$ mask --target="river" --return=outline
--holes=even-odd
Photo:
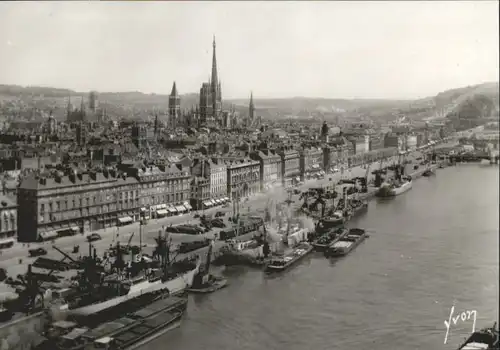
[[[403,349],[456,349],[458,345],[472,330],[473,321],[460,322],[451,326],[448,343],[444,345],[446,330],[444,321],[449,319],[451,306],[455,305],[455,316],[466,310],[477,311],[477,328],[491,325],[498,317],[499,246],[498,219],[499,197],[498,193],[499,169],[494,166],[482,166],[475,164],[440,169],[435,177],[417,179],[411,191],[391,200],[372,200],[368,213],[352,224],[370,231],[372,236],[345,258],[329,261],[320,254],[310,256],[282,275],[270,277],[257,270],[244,267],[227,268],[224,273],[229,278],[230,286],[211,295],[191,296],[187,314],[181,327],[146,345],[147,350],[163,350],[168,343],[168,349],[183,350],[295,350],[370,349],[374,350]]]

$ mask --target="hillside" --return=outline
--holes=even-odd
[[[348,117],[369,117],[382,122],[395,119],[397,115],[404,114],[413,119],[420,120],[435,116],[444,116],[455,110],[460,104],[476,95],[482,95],[492,100],[494,104],[498,108],[499,83],[485,83],[482,84],[443,91],[435,96],[411,101],[412,100],[340,99],[314,98],[300,97],[273,99],[254,98],[257,114],[267,118],[276,118],[294,115],[302,117],[333,118],[337,116]],[[52,110],[54,115],[59,118],[64,118],[69,95],[75,107],[81,104],[81,96],[87,102],[88,92],[78,92],[67,89],[46,87],[24,87],[13,85],[0,85],[0,103],[2,114],[8,114],[18,110],[26,111],[35,108],[48,111]],[[168,95],[154,94],[146,94],[139,92],[101,92],[99,96],[99,104],[112,116],[139,117],[143,118],[155,112],[163,113],[168,107]],[[224,100],[224,108],[234,105],[237,111],[245,115],[248,110],[249,99]],[[181,109],[189,109],[198,103],[198,93],[181,95]]]

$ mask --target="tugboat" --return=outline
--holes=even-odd
[[[223,288],[227,286],[227,279],[219,276],[215,276],[209,273],[211,261],[213,245],[213,240],[208,249],[206,263],[195,276],[191,287],[187,289],[188,292],[195,293],[211,293],[215,291]]]
[[[496,321],[493,326],[494,327],[485,328],[475,332],[470,335],[465,341],[457,350],[496,350],[500,349],[500,337],[499,332]]]
[[[339,228],[333,229],[319,237],[318,239],[314,240],[312,244],[315,250],[318,251],[322,251],[326,250],[329,246],[332,243],[337,241],[343,237],[348,234],[349,230],[343,227]]]
[[[368,236],[365,230],[357,228],[352,228],[354,229],[350,229],[347,235],[337,240],[329,245],[328,249],[326,249],[325,254],[326,257],[337,257],[344,256],[350,253],[354,249],[363,241],[368,237]]]

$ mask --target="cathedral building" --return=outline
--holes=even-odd
[[[221,83],[218,77],[216,57],[216,44],[214,36],[213,45],[213,51],[212,66],[211,79],[207,82],[203,83],[200,92],[200,101],[199,105],[200,113],[200,122],[202,125],[215,126],[220,126],[222,121],[222,106]]]

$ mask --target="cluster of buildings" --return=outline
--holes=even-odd
[[[23,242],[51,239],[65,234],[86,233],[99,229],[220,206],[232,201],[238,201],[274,187],[288,187],[310,178],[321,177],[338,169],[394,155],[401,151],[415,149],[431,140],[441,137],[439,129],[427,127],[422,129],[394,127],[385,132],[375,132],[364,125],[353,125],[342,130],[329,127],[325,121],[322,125],[292,125],[280,128],[270,124],[256,129],[258,119],[252,95],[244,121],[235,117],[234,110],[224,110],[222,104],[222,89],[217,70],[215,40],[214,40],[211,78],[200,87],[199,104],[188,113],[181,113],[180,98],[175,81],[168,102],[168,117],[166,123],[154,115],[154,122],[142,122],[108,120],[106,110],[100,108],[97,93],[90,93],[87,105],[82,100],[79,110],[68,103],[66,122],[58,122],[50,114],[36,130],[11,124],[8,129],[0,133],[0,169],[2,173],[2,194],[0,198],[0,247],[7,246],[16,239]]]

